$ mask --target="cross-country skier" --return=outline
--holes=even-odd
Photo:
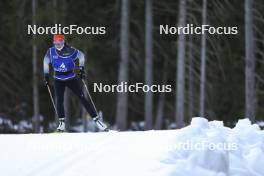
[[[81,51],[70,46],[65,43],[65,39],[64,35],[60,34],[55,34],[53,37],[53,42],[54,46],[48,49],[45,56],[43,61],[44,73],[44,79],[46,86],[49,86],[50,64],[55,73],[53,74],[54,80],[54,86],[56,97],[56,106],[59,118],[59,125],[56,130],[61,132],[65,131],[65,116],[63,103],[64,101],[64,96],[65,88],[68,87],[74,94],[78,96],[81,102],[85,108],[91,116],[101,131],[102,130],[106,130],[106,125],[101,121],[99,119],[97,112],[90,99],[86,99],[82,90],[80,84],[78,76],[84,80],[85,76],[84,65],[85,59],[84,55]],[[76,62],[79,61],[80,74],[77,76],[74,70],[76,67]]]

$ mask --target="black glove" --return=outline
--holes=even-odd
[[[47,87],[49,84],[49,74],[45,74],[44,77],[44,82]]]
[[[86,75],[85,74],[84,67],[80,67],[80,70],[79,75],[81,79],[85,79]]]

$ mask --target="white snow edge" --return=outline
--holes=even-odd
[[[29,176],[48,176],[52,175],[61,176],[83,176],[87,175],[100,176],[110,175],[121,176],[185,176],[189,175],[200,176],[260,176],[264,175],[264,171],[262,167],[264,160],[264,132],[255,124],[252,125],[248,119],[239,120],[235,128],[231,129],[223,126],[223,122],[219,121],[213,121],[209,122],[204,118],[197,117],[192,119],[191,125],[179,130],[150,131],[132,132],[86,133],[44,134],[0,135],[0,174],[7,176],[12,175]]]

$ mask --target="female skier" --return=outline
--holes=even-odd
[[[79,76],[83,80],[85,77],[84,65],[85,59],[84,54],[79,50],[72,47],[66,44],[64,35],[60,34],[53,35],[53,44],[54,46],[48,49],[45,56],[43,61],[44,73],[44,78],[46,86],[49,86],[50,65],[54,72],[53,76],[54,78],[54,86],[56,97],[56,105],[57,113],[59,120],[59,124],[56,130],[60,132],[65,132],[65,125],[64,100],[64,96],[65,88],[67,87],[77,96],[78,96],[81,102],[87,111],[91,116],[97,125],[100,130],[106,130],[107,128],[105,124],[101,121],[99,119],[97,112],[90,99],[86,99],[79,83],[78,77],[74,71],[76,67],[76,62],[79,61],[79,67],[80,71]]]

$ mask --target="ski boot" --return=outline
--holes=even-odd
[[[65,122],[64,118],[59,118],[59,125],[56,130],[56,132],[65,132]]]
[[[109,131],[109,129],[99,118],[99,116],[97,116],[93,118],[94,121],[99,129],[99,130],[103,131],[107,131],[105,132]]]

